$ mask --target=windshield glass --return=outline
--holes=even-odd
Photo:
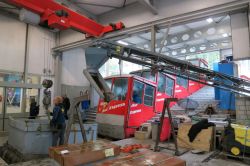
[[[125,100],[126,98],[128,87],[128,79],[126,78],[115,78],[113,87],[112,91],[115,97],[114,100]]]

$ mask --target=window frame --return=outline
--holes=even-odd
[[[175,80],[174,79],[170,77],[165,75],[166,77],[166,81],[165,90],[165,94],[172,97],[174,96],[175,84]],[[168,88],[166,87],[168,87],[168,83],[167,79],[171,80],[173,82],[172,93],[170,96],[167,92]]]
[[[119,101],[123,101],[127,100],[128,92],[129,78],[127,77],[116,77],[112,79],[112,87],[111,91],[114,95],[115,98],[113,99],[114,100]],[[127,90],[126,95],[124,99],[121,100],[117,99],[116,99],[117,96],[118,99],[118,96],[115,95],[114,91],[115,84],[116,80],[120,80],[118,79],[125,79],[127,82],[127,88],[126,86]]]
[[[137,104],[144,104],[144,99],[145,87],[145,83],[136,79],[134,79],[133,82],[132,89],[131,98],[132,102],[136,103]],[[141,83],[143,86],[141,97],[141,103],[138,103],[134,102],[133,93],[134,95],[134,88],[135,82]]]
[[[145,83],[143,84],[145,85],[144,88],[143,102],[144,105],[150,107],[154,107],[155,99],[155,95],[156,97],[155,93],[156,95],[156,87],[153,86],[149,84]],[[153,88],[152,102],[152,105],[149,105],[145,104],[146,89],[146,88],[148,86]]]

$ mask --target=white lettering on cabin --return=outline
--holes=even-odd
[[[135,107],[139,104],[132,104],[131,107]]]
[[[161,99],[157,99],[156,102],[163,101],[165,99],[163,98],[159,98]]]
[[[130,114],[134,114],[138,113],[142,111],[141,109],[138,110],[130,111]]]
[[[175,90],[176,93],[178,93],[182,92],[182,90]]]
[[[121,104],[114,105],[109,107],[109,111],[110,110],[118,108],[125,106],[125,103],[121,103]]]
[[[162,94],[161,93],[157,93],[157,96],[162,96]]]

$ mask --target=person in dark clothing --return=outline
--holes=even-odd
[[[31,99],[30,108],[29,119],[34,119],[38,116],[39,112],[39,104],[38,106],[35,100],[36,99]]]
[[[53,101],[54,102],[54,106],[53,111],[52,113],[53,117],[51,121],[51,126],[53,130],[52,146],[57,146],[58,144],[58,139],[59,141],[59,145],[62,145],[64,142],[64,135],[66,126],[65,121],[64,110],[62,102],[62,97],[57,96]]]
[[[68,111],[70,108],[70,102],[69,98],[65,95],[63,98],[63,102],[64,110],[65,119],[68,120],[68,114],[67,116]]]
[[[190,143],[191,141],[192,143],[198,134],[202,129],[206,129],[211,126],[215,126],[215,124],[210,122],[208,122],[208,119],[204,119],[200,121],[199,122],[193,125],[192,126],[189,131],[188,135]]]

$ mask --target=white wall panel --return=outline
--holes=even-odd
[[[46,29],[39,27],[33,26],[29,26],[29,46],[28,53],[29,57],[28,70],[29,73],[39,74],[43,74],[43,69],[46,68],[51,70],[53,75],[54,71],[54,60],[52,56],[51,48],[55,47],[55,33],[51,32]]]
[[[200,1],[194,0],[159,0],[156,5],[158,13],[158,15],[153,14],[145,7],[139,3],[131,5],[129,5],[123,9],[118,9],[107,13],[100,16],[99,19],[103,24],[114,23],[118,21],[122,21],[124,23],[126,27],[129,27],[137,25],[156,20],[163,18],[174,16],[203,9],[206,8],[215,6],[230,2],[236,1],[238,0],[198,0]]]
[[[236,14],[232,14],[231,17],[231,26],[232,34],[233,52],[233,56],[234,60],[238,60],[248,58],[250,58],[249,41],[249,35],[248,18],[247,13],[238,13]]]
[[[61,31],[60,34],[60,41],[59,39],[60,45],[62,45],[70,43],[81,40],[85,39],[85,35],[82,33],[68,29],[70,30]]]
[[[6,16],[4,15],[0,15],[0,69],[3,70],[8,70],[22,72],[24,69],[24,64],[25,46],[26,26],[27,25],[14,19]]]
[[[62,64],[62,84],[78,86],[89,86],[89,84],[88,80],[84,77],[83,72],[83,68],[84,70],[86,66],[85,57],[85,52],[83,48],[77,48],[65,52],[63,53]]]

